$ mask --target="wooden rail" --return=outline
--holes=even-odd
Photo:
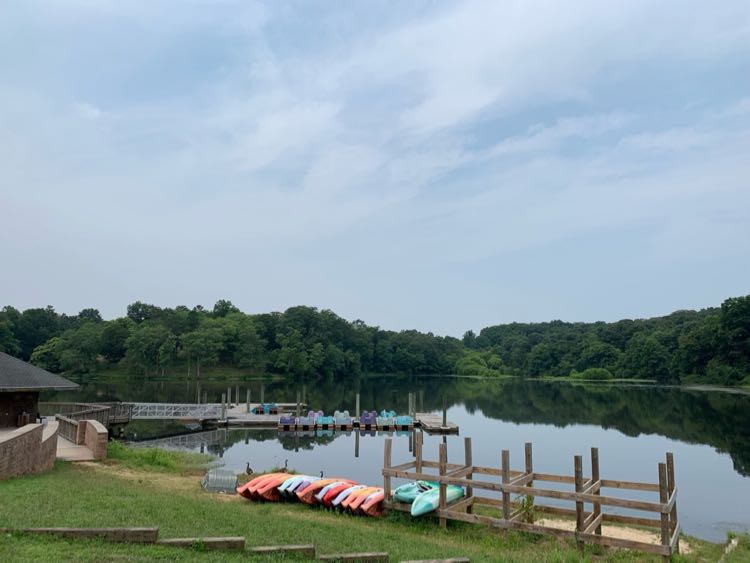
[[[673,454],[667,453],[665,463],[658,464],[658,484],[600,479],[598,448],[591,448],[591,476],[583,476],[583,456],[574,456],[572,476],[535,472],[533,466],[532,443],[525,443],[525,467],[523,471],[510,470],[510,451],[502,450],[500,468],[473,466],[471,438],[464,438],[464,465],[448,464],[446,443],[439,444],[439,462],[425,461],[422,454],[422,434],[417,434],[414,441],[413,460],[393,466],[391,438],[385,439],[383,476],[386,508],[409,511],[410,505],[397,502],[392,498],[391,479],[426,480],[439,484],[439,505],[436,512],[441,526],[447,526],[447,519],[483,524],[502,530],[517,530],[574,539],[581,548],[586,543],[630,549],[662,555],[665,561],[679,551],[680,526],[677,517]],[[616,537],[602,533],[602,523],[616,523],[641,526],[651,529],[659,535],[659,544]],[[575,531],[535,523],[535,514],[550,514],[575,519]],[[658,500],[642,500],[602,494],[602,489],[658,493]],[[450,505],[446,504],[446,485],[456,485],[465,488],[465,497]],[[656,513],[656,518],[611,513],[606,511],[607,507]],[[573,490],[542,488],[534,485],[545,481],[572,486]],[[571,508],[538,503],[539,498],[572,502]],[[475,514],[475,507],[490,507],[496,515]],[[479,491],[499,493],[501,498],[478,496]],[[437,473],[425,473],[425,469],[438,469]],[[512,501],[511,495],[519,495]]]

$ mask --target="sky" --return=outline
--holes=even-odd
[[[94,306],[107,318],[121,317],[136,299],[162,306],[205,305],[227,298],[247,313],[269,312],[304,303],[392,330],[411,328],[459,337],[465,330],[514,321],[589,321],[647,317],[719,305],[726,297],[750,294],[750,4],[746,1],[451,1],[231,1],[10,0],[0,3],[0,301],[21,309],[49,305],[66,314]]]

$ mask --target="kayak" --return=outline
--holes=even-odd
[[[261,498],[268,501],[276,501],[280,500],[280,493],[277,487],[289,478],[284,473],[274,478],[266,480],[261,487],[256,490],[256,494]]]
[[[352,493],[357,490],[363,489],[366,487],[363,485],[355,485],[345,489],[341,492],[339,494],[331,503],[333,507],[337,507]]]
[[[321,489],[327,485],[341,480],[339,479],[319,479],[313,482],[303,489],[296,492],[298,499],[302,502],[308,504],[315,504],[316,500],[315,495]]]
[[[294,496],[293,491],[305,480],[311,479],[311,476],[301,475],[297,475],[292,477],[285,481],[278,487],[281,494],[288,497],[290,496]]]
[[[382,489],[368,496],[364,503],[360,506],[360,510],[366,515],[375,517],[381,515],[383,510],[384,491]]]
[[[237,489],[237,492],[246,498],[251,499],[257,498],[257,489],[269,480],[277,477],[282,474],[276,473],[262,475],[254,479]]]
[[[412,503],[411,512],[411,516],[419,516],[430,512],[436,509],[439,504],[439,488],[433,488],[419,494]],[[446,485],[446,503],[449,504],[459,499],[464,496],[464,491],[462,487],[454,485]]]
[[[362,493],[356,496],[351,502],[348,507],[350,511],[354,512],[371,496],[378,493],[380,491],[382,491],[382,489],[378,487],[371,489],[364,489]]]
[[[395,489],[393,494],[395,501],[411,504],[418,495],[433,488],[438,487],[438,483],[420,480],[418,481],[414,481],[400,486]]]
[[[361,501],[363,501],[366,496],[376,491],[378,487],[365,487],[365,488],[352,492],[347,498],[342,501],[341,506],[346,509],[352,509],[351,505],[357,501],[361,497],[363,497]]]
[[[346,480],[338,480],[333,482],[326,485],[315,494],[315,498],[319,503],[323,503],[326,496],[330,490],[343,485],[347,487],[356,484],[352,481]]]
[[[332,507],[333,502],[339,495],[341,493],[347,489],[351,488],[354,485],[351,483],[344,483],[337,485],[333,485],[325,494],[322,500],[324,505],[330,508]]]

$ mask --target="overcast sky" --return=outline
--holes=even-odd
[[[139,299],[163,306],[204,304],[226,297],[246,312],[266,312],[304,303],[388,329],[413,328],[454,335],[500,322],[552,320],[617,320],[718,305],[725,297],[750,294],[750,5],[749,1],[466,2],[410,1],[310,2],[19,0],[0,4],[0,303],[25,308],[50,304],[66,314],[94,306],[107,318],[124,315],[127,304]]]

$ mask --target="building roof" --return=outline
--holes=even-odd
[[[78,389],[78,385],[60,376],[54,374],[2,352],[0,352],[0,392],[19,391],[64,390]]]

